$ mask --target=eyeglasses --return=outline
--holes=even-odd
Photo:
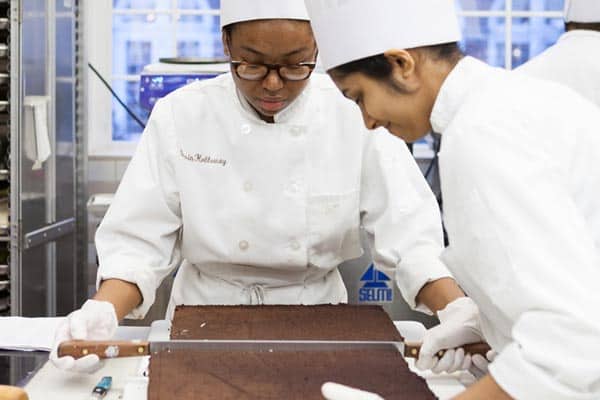
[[[276,70],[281,78],[288,81],[302,81],[309,78],[316,66],[316,62],[308,62],[296,64],[253,64],[242,61],[230,61],[231,64],[237,76],[241,79],[251,81],[260,81],[267,77],[271,70]]]

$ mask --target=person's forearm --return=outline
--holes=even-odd
[[[110,279],[102,282],[93,300],[108,301],[114,305],[118,320],[120,321],[142,302],[143,299],[141,293],[136,285],[125,281],[114,279]]]
[[[492,400],[512,400],[512,397],[501,388],[489,374],[483,378],[453,399],[454,400],[477,400],[481,399]]]
[[[443,278],[426,284],[419,292],[416,299],[418,304],[423,304],[428,307],[431,311],[436,313],[445,308],[447,304],[461,297],[465,297],[464,293],[457,284],[455,280],[451,278]]]

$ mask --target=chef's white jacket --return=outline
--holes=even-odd
[[[468,56],[460,62],[444,83],[434,106],[431,120],[434,131],[442,133],[440,165],[445,221],[451,244],[442,256],[461,286],[480,306],[484,336],[500,354],[490,368],[491,374],[503,389],[516,399],[547,400],[600,399],[600,210],[600,111],[594,105],[564,86],[493,68]]]
[[[561,83],[573,89],[600,107],[600,32],[589,30],[575,30],[563,34],[555,45],[517,69],[515,70],[539,78]]]
[[[173,93],[157,103],[137,150],[123,178],[114,200],[95,237],[100,263],[97,282],[112,278],[135,283],[141,291],[143,302],[133,313],[133,317],[142,318],[153,303],[159,283],[182,262],[175,279],[168,315],[176,304],[311,304],[347,302],[347,293],[337,267],[340,263],[363,254],[358,232],[362,224],[368,233],[374,261],[379,269],[395,277],[402,294],[411,306],[416,307],[415,298],[425,283],[451,275],[439,258],[443,248],[440,217],[436,201],[404,142],[383,131],[369,132],[364,129],[360,114],[340,94],[327,76],[315,74],[301,96],[277,116],[274,125],[261,121],[237,91],[231,76],[227,74],[215,79],[192,84]]]

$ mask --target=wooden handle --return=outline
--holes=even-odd
[[[27,393],[23,389],[15,387],[9,386],[4,386],[0,385],[0,400],[29,400]]]
[[[479,354],[486,358],[486,354],[492,349],[487,343],[480,343],[469,344],[461,346],[465,351],[466,354],[472,354],[470,355]],[[408,358],[413,358],[417,359],[419,356],[421,347],[421,343],[406,342],[404,356]],[[435,355],[440,359],[446,352],[446,350],[441,350]]]
[[[149,342],[139,341],[68,341],[60,344],[58,350],[58,357],[70,356],[76,359],[89,355],[95,354],[101,359],[105,359],[127,357],[133,357],[150,355]]]

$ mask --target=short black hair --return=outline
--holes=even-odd
[[[236,24],[231,24],[224,26],[222,29],[223,32],[225,33],[230,37]]]
[[[567,31],[576,30],[585,30],[600,31],[600,22],[588,23],[571,22],[567,22],[565,25]]]
[[[346,76],[357,72],[362,73],[374,79],[383,80],[389,78],[392,72],[392,65],[383,54],[377,55],[351,62],[335,68],[331,72],[335,75],[342,76]],[[457,42],[453,42],[444,44],[418,48],[423,51],[430,57],[436,61],[446,61],[452,63],[456,63],[464,56]]]
[[[236,26],[240,25],[238,24],[243,24],[247,22],[253,22],[251,21],[246,21],[244,22],[237,22],[229,24],[223,27],[222,30],[230,39],[231,37],[231,36]],[[300,20],[291,20],[294,21],[305,22],[309,23],[308,21]]]

